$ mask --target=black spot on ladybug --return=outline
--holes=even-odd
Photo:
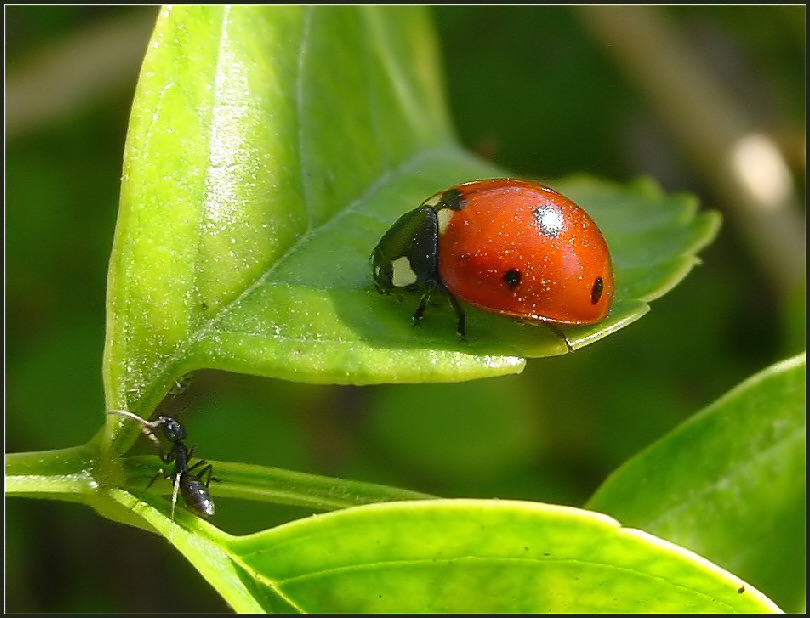
[[[446,207],[457,211],[462,209],[466,206],[466,201],[461,192],[456,189],[450,189],[441,194],[441,201]]]
[[[532,210],[532,214],[540,234],[549,238],[555,238],[559,236],[563,230],[564,226],[564,215],[555,205],[546,204]]]
[[[604,286],[602,276],[596,278],[593,285],[591,292],[591,303],[595,305],[598,303],[602,295]]]
[[[514,289],[518,287],[521,281],[521,274],[518,270],[514,269],[510,269],[504,273],[504,280],[508,287]]]

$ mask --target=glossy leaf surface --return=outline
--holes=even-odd
[[[802,355],[773,366],[747,380],[615,471],[590,501],[587,507],[613,515],[627,525],[638,527],[697,552],[750,581],[788,611],[799,611],[804,604],[806,577],[806,358]]]
[[[379,237],[397,217],[439,189],[461,181],[506,174],[462,151],[454,141],[445,112],[432,30],[424,7],[365,7],[179,6],[162,10],[144,63],[133,107],[125,158],[119,217],[109,275],[106,363],[107,406],[149,412],[181,375],[204,367],[310,382],[363,384],[384,382],[457,381],[521,371],[526,358],[564,353],[564,343],[550,331],[470,309],[467,343],[456,339],[452,313],[439,298],[418,330],[409,320],[418,299],[380,296],[373,288],[368,258]],[[556,183],[599,221],[615,256],[618,289],[611,316],[599,326],[565,330],[576,348],[590,343],[640,317],[653,299],[679,281],[696,261],[694,253],[711,240],[719,222],[714,214],[698,214],[690,197],[666,196],[647,182],[623,188],[583,178]]]
[[[619,613],[766,612],[778,610],[768,600],[742,581],[693,554],[641,532],[622,528],[607,516],[566,507],[508,501],[444,500],[382,504],[359,507],[298,521],[247,537],[232,538],[226,543],[244,569],[292,607],[306,612],[487,613]]]

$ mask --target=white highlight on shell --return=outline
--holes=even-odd
[[[556,238],[560,234],[564,227],[564,217],[561,211],[554,206],[546,204],[534,210],[533,214],[539,230],[542,235],[551,238]]]

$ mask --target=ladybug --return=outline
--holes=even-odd
[[[512,179],[493,179],[467,182],[436,193],[417,208],[401,216],[382,237],[370,257],[375,285],[380,292],[389,293],[395,290],[420,291],[422,295],[413,319],[416,325],[421,322],[431,295],[438,289],[446,293],[458,319],[458,335],[466,337],[465,312],[459,300],[489,312],[511,316],[525,321],[546,323],[570,345],[556,324],[581,325],[599,322],[606,317],[612,301],[614,282],[611,258],[606,241],[593,219],[572,201],[551,188],[534,182]]]

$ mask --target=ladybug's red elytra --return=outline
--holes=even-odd
[[[437,193],[423,202],[419,207],[401,216],[383,236],[370,257],[376,287],[385,294],[397,289],[422,291],[422,297],[413,318],[416,324],[421,321],[431,295],[437,288],[446,292],[458,318],[458,332],[463,338],[466,334],[465,315],[459,300],[489,312],[507,315],[526,321],[544,322],[564,338],[555,324],[593,324],[605,318],[610,308],[614,290],[612,262],[606,241],[593,219],[572,201],[549,187],[529,181],[509,179],[493,179],[464,183]]]

